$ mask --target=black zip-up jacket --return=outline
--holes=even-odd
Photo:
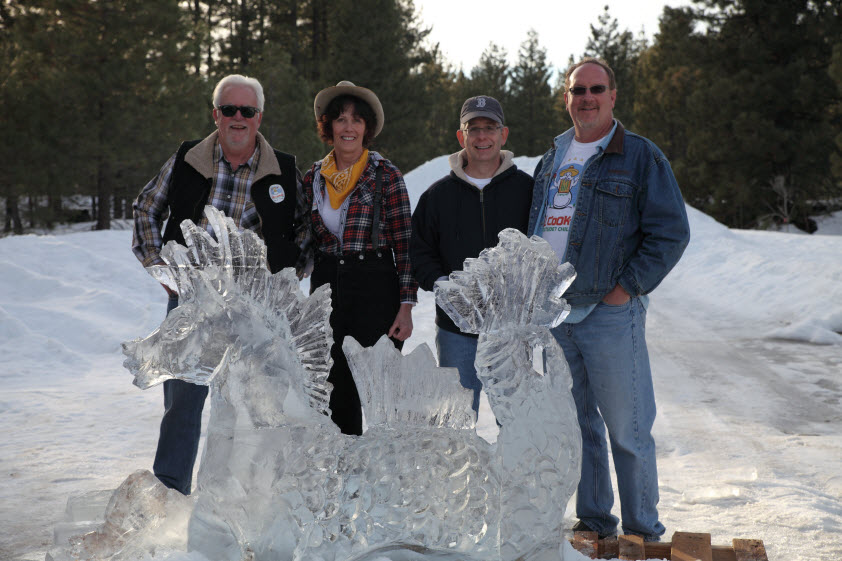
[[[499,232],[506,228],[516,228],[525,234],[527,228],[531,202],[533,179],[513,164],[511,152],[503,151],[503,163],[490,183],[481,189],[468,182],[462,169],[463,157],[462,152],[451,155],[451,173],[429,187],[421,196],[412,216],[412,231],[410,245],[410,257],[413,274],[422,289],[432,291],[436,280],[462,268],[465,259],[477,257],[483,249],[496,246]],[[461,332],[443,310],[436,305],[436,323],[440,328],[457,333]]]

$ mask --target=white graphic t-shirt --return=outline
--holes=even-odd
[[[580,143],[574,139],[560,162],[555,167],[550,181],[543,227],[542,237],[548,241],[563,263],[564,262],[569,232],[573,217],[582,173],[586,161],[597,152],[602,139],[588,143]]]

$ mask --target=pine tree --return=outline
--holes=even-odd
[[[263,55],[251,64],[249,73],[260,80],[266,97],[264,113],[260,131],[274,148],[296,155],[298,168],[304,173],[314,161],[324,156],[324,148],[316,133],[313,109],[313,96],[309,82],[296,70],[291,61],[291,56],[268,43]]]
[[[702,80],[701,60],[708,47],[708,39],[694,29],[697,21],[693,12],[688,8],[665,8],[660,20],[659,31],[652,46],[641,53],[637,66],[635,81],[637,87],[634,107],[635,131],[655,142],[668,158],[686,200],[695,207],[704,210],[709,203],[711,193],[708,184],[688,175],[688,146],[693,133],[694,116],[697,112],[690,100],[695,100],[694,94]]]
[[[342,0],[333,3],[328,11],[328,53],[323,60],[317,89],[333,85],[342,80],[349,80],[357,85],[367,87],[376,93],[384,108],[385,124],[373,147],[381,152],[403,170],[409,170],[429,159],[431,153],[428,140],[423,134],[426,129],[426,120],[431,111],[431,103],[427,97],[421,70],[424,64],[431,62],[431,54],[422,42],[430,31],[420,28],[412,0]],[[371,53],[373,59],[363,53]]]
[[[24,113],[20,120],[23,130],[17,160],[23,155],[34,164],[23,188],[29,194],[53,201],[47,211],[59,209],[61,197],[75,193],[90,194],[97,200],[97,228],[109,228],[113,206],[125,217],[126,205],[170,153],[196,120],[196,82],[186,74],[187,60],[179,50],[184,38],[177,0],[125,0],[106,2],[67,0],[44,0],[29,12],[22,11],[19,55],[14,62],[15,95],[26,95],[39,110]],[[44,219],[48,224],[55,216]]]
[[[565,79],[566,69],[569,69],[576,61],[572,54],[568,58],[567,64],[562,71],[558,72],[556,78],[556,83],[553,89],[553,108],[557,119],[560,125],[558,129],[559,133],[567,130],[573,127],[573,122],[567,110],[566,102],[564,96],[566,90]]]
[[[609,64],[614,72],[617,86],[617,97],[614,109],[614,116],[622,121],[625,127],[631,130],[635,128],[634,103],[636,95],[635,67],[641,52],[647,47],[646,39],[642,35],[636,39],[629,30],[619,31],[619,22],[610,16],[609,7],[605,6],[604,11],[598,18],[599,26],[590,25],[591,35],[586,45],[585,56],[591,56],[601,58]]]
[[[840,36],[842,18],[839,3],[780,0],[761,2],[757,0],[717,0],[702,2],[708,12],[698,12],[712,39],[703,61],[706,76],[694,95],[697,127],[687,151],[699,155],[690,161],[689,173],[707,181],[713,194],[712,211],[731,225],[741,227],[762,226],[765,218],[778,213],[786,199],[792,201],[785,218],[807,229],[811,200],[826,199],[834,194],[830,178],[830,155],[836,134],[828,111],[838,98],[838,92],[827,71],[832,55],[832,46],[826,38]]]
[[[509,82],[511,70],[507,61],[507,52],[503,47],[491,42],[481,55],[478,65],[472,69],[470,76],[470,87],[471,91],[466,97],[477,95],[488,95],[498,100],[503,106],[505,112],[509,96]]]
[[[698,7],[678,10],[666,9],[654,45],[641,57],[638,98],[635,108],[640,131],[658,143],[668,154],[687,202],[733,227],[761,227],[771,222],[792,222],[808,231],[812,202],[836,197],[839,190],[831,178],[830,165],[839,123],[832,109],[839,99],[839,89],[828,74],[833,45],[827,38],[840,37],[840,6],[835,2],[732,0],[706,0]]]
[[[464,75],[454,70],[446,61],[436,45],[431,52],[432,61],[422,64],[420,74],[424,87],[424,97],[430,110],[425,119],[426,129],[422,136],[426,138],[425,159],[430,159],[436,156],[454,152],[459,149],[456,132],[459,127],[460,108],[468,95]]]
[[[511,82],[511,92],[507,112],[510,134],[507,146],[518,155],[539,155],[546,151],[560,127],[554,108],[554,97],[550,82],[552,71],[546,60],[546,49],[540,46],[537,32],[530,30],[525,41],[520,45],[518,61],[512,71]]]
[[[27,20],[35,16],[28,14],[24,6],[19,2],[0,3],[0,68],[0,102],[5,107],[22,107],[27,95],[31,94],[33,62],[25,49],[24,39],[28,31],[38,23],[27,25]],[[33,112],[24,112],[24,116],[17,112],[7,111],[0,114],[0,126],[6,131],[17,130],[19,137],[16,142],[0,142],[0,176],[4,177],[0,185],[0,194],[4,199],[5,216],[4,233],[23,234],[23,226],[18,201],[23,189],[25,173],[20,164],[21,158],[35,153],[38,140],[29,138],[34,118]],[[43,168],[28,171],[36,173]]]
[[[842,125],[842,92],[842,39],[834,44],[830,67],[828,71],[836,86],[837,96],[837,102],[833,105],[831,116],[835,130],[839,131],[834,140],[835,148],[831,153],[830,159],[831,163],[831,167],[836,186],[842,185]]]

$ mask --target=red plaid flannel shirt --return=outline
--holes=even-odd
[[[394,253],[399,278],[400,301],[416,303],[418,285],[411,273],[409,254],[409,244],[411,229],[411,210],[407,191],[401,172],[389,161],[372,151],[369,155],[369,161],[355,188],[349,196],[349,203],[341,242],[325,225],[314,202],[314,179],[322,163],[317,161],[305,175],[302,182],[303,196],[310,213],[309,219],[312,233],[311,240],[299,240],[305,254],[315,249],[334,255],[372,250],[371,235],[376,167],[379,163],[383,168],[381,184],[382,194],[379,243],[380,248],[390,247]],[[324,181],[319,173],[318,187],[324,197]]]

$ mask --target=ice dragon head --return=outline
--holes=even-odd
[[[268,353],[283,353],[287,362],[294,361],[291,369],[281,369],[278,375],[285,375],[302,385],[312,407],[322,412],[326,410],[330,388],[327,378],[332,362],[329,351],[332,343],[332,331],[328,322],[331,308],[329,288],[325,287],[307,298],[300,292],[298,280],[292,268],[272,275],[266,265],[266,247],[254,232],[238,230],[232,219],[209,205],[204,210],[216,238],[187,219],[181,225],[186,247],[170,241],[160,253],[166,265],[147,268],[152,277],[179,293],[179,306],[170,312],[158,329],[146,337],[123,343],[124,365],[135,377],[134,383],[144,389],[170,379],[179,379],[208,386],[214,378],[229,370],[233,360],[244,360],[256,348]],[[266,356],[266,362],[273,362],[273,356]]]

